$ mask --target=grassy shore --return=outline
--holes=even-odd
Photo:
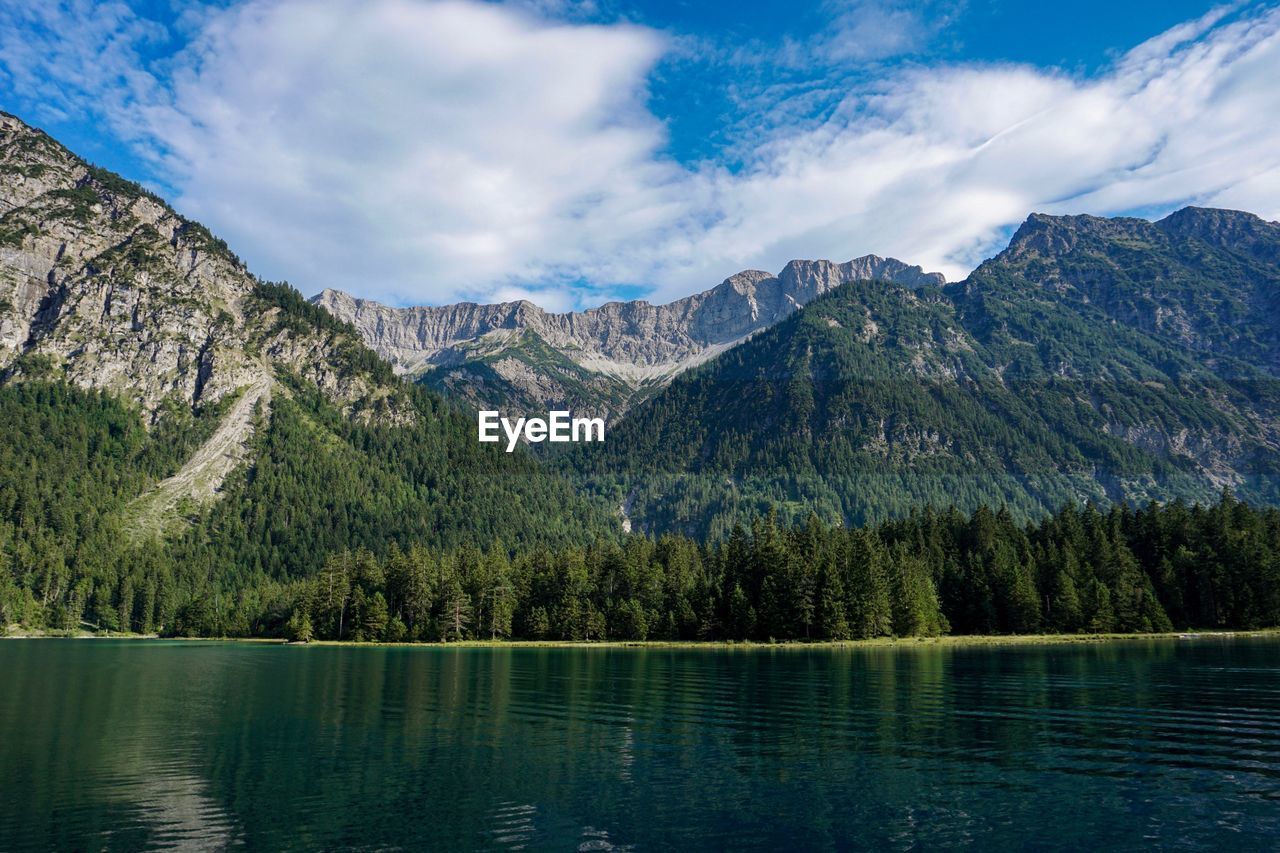
[[[1279,628],[1230,631],[1198,631],[1128,634],[1123,633],[1004,635],[949,635],[936,637],[880,638],[859,640],[803,642],[707,641],[628,641],[472,640],[451,642],[383,643],[319,640],[306,644],[312,646],[451,648],[543,648],[598,649],[636,648],[645,649],[741,649],[746,650],[871,648],[947,646],[951,647],[1073,644],[1155,640],[1225,639],[1259,637],[1280,637]],[[14,639],[51,638],[156,640],[158,635],[59,630],[31,630],[9,625],[0,637]],[[302,645],[275,638],[170,638],[194,641],[220,641],[297,646]]]
[[[433,642],[417,643],[374,644],[324,640],[306,644],[316,646],[383,646],[449,648],[556,648],[589,649],[595,648],[793,650],[859,648],[996,646],[1070,644],[1116,642],[1142,640],[1182,640],[1215,638],[1280,637],[1280,628],[1242,631],[1199,631],[1133,634],[1115,633],[1093,634],[999,635],[949,635],[936,637],[880,638],[842,641],[786,642],[728,641],[553,641],[528,640],[502,641],[473,640],[444,643]]]

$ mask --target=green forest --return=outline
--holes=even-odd
[[[208,507],[185,506],[175,527],[162,537],[137,537],[132,515],[137,498],[180,466],[212,431],[230,400],[195,410],[174,402],[148,433],[138,412],[111,395],[44,381],[12,382],[0,387],[0,622],[43,628],[154,631],[193,630],[232,635],[255,635],[271,630],[272,604],[284,583],[313,574],[331,551],[366,548],[381,552],[393,541],[443,549],[503,540],[515,548],[584,544],[615,523],[604,511],[577,496],[569,483],[547,475],[527,454],[496,453],[474,441],[473,425],[428,391],[405,388],[418,418],[411,427],[347,418],[308,384],[283,377],[288,393],[278,394],[269,414],[261,413],[248,460]]]
[[[194,514],[180,536],[138,542],[125,535],[129,498],[179,465],[219,413],[178,411],[148,436],[135,413],[103,394],[29,381],[0,388],[0,620],[34,629],[384,642],[488,639],[808,641],[960,634],[1146,632],[1193,628],[1254,628],[1280,624],[1280,510],[1254,507],[1225,492],[1213,504],[1073,505],[1029,523],[1005,509],[917,509],[896,519],[859,527],[826,524],[813,514],[799,524],[786,524],[771,510],[717,538],[609,534],[616,526],[522,454],[480,454],[473,442],[454,440],[451,418],[438,412],[411,431],[355,424],[300,391],[276,408],[257,440],[255,462],[220,501]]]
[[[1110,322],[1096,308],[1039,301],[1025,282],[1013,283],[985,269],[983,289],[969,293],[967,284],[911,291],[883,282],[844,283],[776,325],[677,379],[615,424],[604,444],[576,446],[556,460],[562,470],[618,503],[627,497],[635,523],[653,532],[679,531],[698,538],[719,539],[774,507],[787,525],[802,523],[811,510],[830,523],[865,524],[903,515],[915,507],[954,504],[965,511],[1006,505],[1018,519],[1036,519],[1072,501],[1146,503],[1150,500],[1212,501],[1216,483],[1188,452],[1172,453],[1154,436],[1183,435],[1188,446],[1213,445],[1236,468],[1240,496],[1261,504],[1275,504],[1280,457],[1262,435],[1280,410],[1275,381],[1229,359],[1218,359],[1234,372],[1229,381],[1162,341]]]
[[[1280,624],[1280,510],[1256,510],[1226,493],[1214,506],[1153,505],[1140,509],[1068,508],[1036,525],[1021,526],[1005,511],[919,511],[902,520],[864,528],[829,528],[813,516],[804,524],[783,530],[771,515],[711,546],[680,536],[634,537],[568,549],[539,548],[512,554],[501,547],[440,552],[427,548],[393,549],[381,559],[364,550],[331,554],[317,575],[288,589],[276,618],[279,631],[294,640],[443,641],[472,639],[820,641],[961,634],[1157,632],[1188,628],[1255,628]]]

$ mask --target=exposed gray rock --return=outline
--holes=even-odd
[[[563,406],[616,418],[632,403],[681,373],[787,317],[799,307],[846,282],[861,279],[886,280],[913,287],[945,284],[944,276],[895,260],[870,255],[841,264],[825,261],[792,261],[777,275],[755,270],[740,272],[710,290],[659,306],[646,301],[614,302],[580,312],[550,313],[527,301],[485,305],[465,303],[439,307],[394,308],[334,290],[325,290],[312,300],[357,329],[367,344],[402,373],[423,376],[431,384],[477,402],[505,403],[516,409],[535,410]],[[487,364],[492,370],[484,378],[464,366],[477,363]],[[552,348],[559,358],[528,352],[539,344]]]
[[[203,227],[184,219],[144,189],[86,164],[42,132],[0,112],[0,377],[51,373],[82,387],[108,390],[134,402],[150,420],[172,399],[193,406],[248,388],[269,385],[279,371],[289,370],[313,381],[335,402],[348,409],[369,397],[390,393],[366,376],[347,370],[337,352],[341,343],[333,333],[277,322],[279,310],[254,297],[259,284],[238,259]]]

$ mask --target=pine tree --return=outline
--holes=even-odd
[[[456,576],[451,576],[446,580],[442,598],[443,608],[441,616],[441,639],[445,641],[458,641],[466,639],[468,629],[471,623],[472,604],[462,587],[461,583]]]
[[[837,568],[833,558],[829,557],[819,563],[816,597],[817,609],[818,635],[820,639],[835,640],[850,640],[851,632],[847,616],[845,591],[840,572]]]
[[[295,609],[291,616],[286,629],[286,637],[290,642],[309,643],[313,638],[313,629],[310,617],[305,611]]]
[[[135,595],[133,581],[131,577],[126,576],[122,581],[119,588],[117,599],[117,620],[118,630],[131,633],[134,629],[133,616]]]
[[[1085,630],[1094,633],[1105,633],[1112,632],[1115,628],[1115,620],[1111,602],[1111,594],[1104,584],[1097,578],[1092,578],[1087,584],[1082,597],[1081,606]]]
[[[849,621],[855,636],[865,638],[889,635],[893,631],[891,598],[887,570],[885,549],[876,533],[868,530],[853,531],[848,554],[849,566],[847,572],[849,579]]]
[[[361,633],[366,641],[377,641],[383,639],[389,619],[389,610],[385,597],[381,591],[375,591],[366,599],[361,618]]]
[[[350,552],[344,551],[332,554],[326,561],[319,576],[319,610],[323,634],[341,641],[346,636],[348,608],[351,602],[352,590],[353,558]]]
[[[899,636],[937,636],[947,631],[946,619],[942,615],[935,588],[924,561],[912,554],[903,546],[899,545],[893,552],[891,561],[892,569],[891,595],[893,632]]]

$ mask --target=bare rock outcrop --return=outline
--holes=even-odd
[[[350,410],[369,397],[387,394],[372,378],[344,368],[339,333],[280,321],[280,307],[263,298],[264,287],[228,248],[202,226],[185,219],[145,189],[85,163],[42,132],[0,112],[0,378],[53,377],[82,387],[106,390],[134,402],[149,421],[171,400],[194,407],[272,381],[282,369],[313,380],[336,403]]]
[[[783,319],[803,305],[851,280],[885,280],[912,287],[944,284],[943,276],[891,259],[870,255],[844,263],[825,261],[792,261],[778,275],[756,270],[741,271],[710,290],[659,306],[645,301],[615,302],[578,312],[550,313],[527,301],[485,305],[466,303],[437,307],[395,308],[334,290],[322,291],[312,301],[356,328],[368,345],[403,374],[422,375],[430,383],[477,402],[504,402],[529,411],[564,406],[615,417],[678,374],[709,359]],[[483,378],[475,368],[480,363],[489,366]]]

